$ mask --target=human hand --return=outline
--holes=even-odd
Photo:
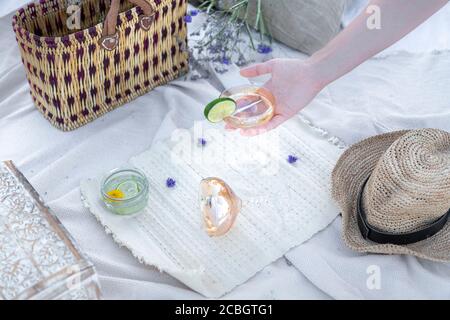
[[[323,81],[320,81],[320,77],[314,66],[307,61],[303,61],[295,59],[275,59],[264,63],[254,65],[241,70],[241,75],[248,78],[256,77],[267,74],[271,74],[271,78],[263,87],[270,91],[274,96],[276,100],[275,115],[269,122],[259,127],[248,129],[241,129],[241,134],[247,136],[254,136],[273,129],[277,127],[292,117],[309,104],[325,85]],[[237,129],[227,124],[226,128],[230,130]]]

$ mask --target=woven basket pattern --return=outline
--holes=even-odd
[[[68,28],[66,22],[69,16],[66,11],[66,0],[42,0],[38,3],[32,3],[19,10],[13,18],[13,26],[20,49],[35,105],[54,126],[65,131],[73,130],[130,101],[158,86],[176,78],[188,70],[187,29],[183,18],[187,9],[187,0],[152,0],[156,8],[153,25],[148,31],[140,28],[139,17],[143,12],[140,7],[135,7],[126,1],[122,1],[117,23],[118,47],[112,51],[105,50],[99,44],[103,28],[103,21],[109,10],[111,0],[85,0],[81,6],[81,30],[71,32]]]

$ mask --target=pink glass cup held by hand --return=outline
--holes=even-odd
[[[212,123],[226,122],[227,127],[239,128],[244,129],[256,127],[263,125],[271,120],[275,113],[275,97],[266,89],[251,85],[244,85],[233,87],[224,91],[219,98],[212,101],[205,107],[204,115]]]

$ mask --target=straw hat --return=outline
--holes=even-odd
[[[450,262],[450,219],[446,219],[450,216],[450,133],[435,129],[420,129],[409,131],[399,131],[372,137],[350,147],[340,158],[332,174],[332,188],[333,196],[341,207],[343,219],[343,236],[346,243],[351,249],[361,252],[392,254],[407,254],[435,261]]]

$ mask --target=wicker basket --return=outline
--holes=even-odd
[[[31,94],[37,107],[54,126],[65,131],[73,130],[130,101],[158,86],[176,78],[188,70],[187,30],[184,18],[187,7],[187,0],[84,0],[81,5],[80,30],[71,32],[66,23],[71,16],[67,12],[67,0],[40,0],[39,4],[32,3],[18,11],[13,19],[13,27],[16,34],[31,90]],[[148,6],[133,6],[142,3]]]

